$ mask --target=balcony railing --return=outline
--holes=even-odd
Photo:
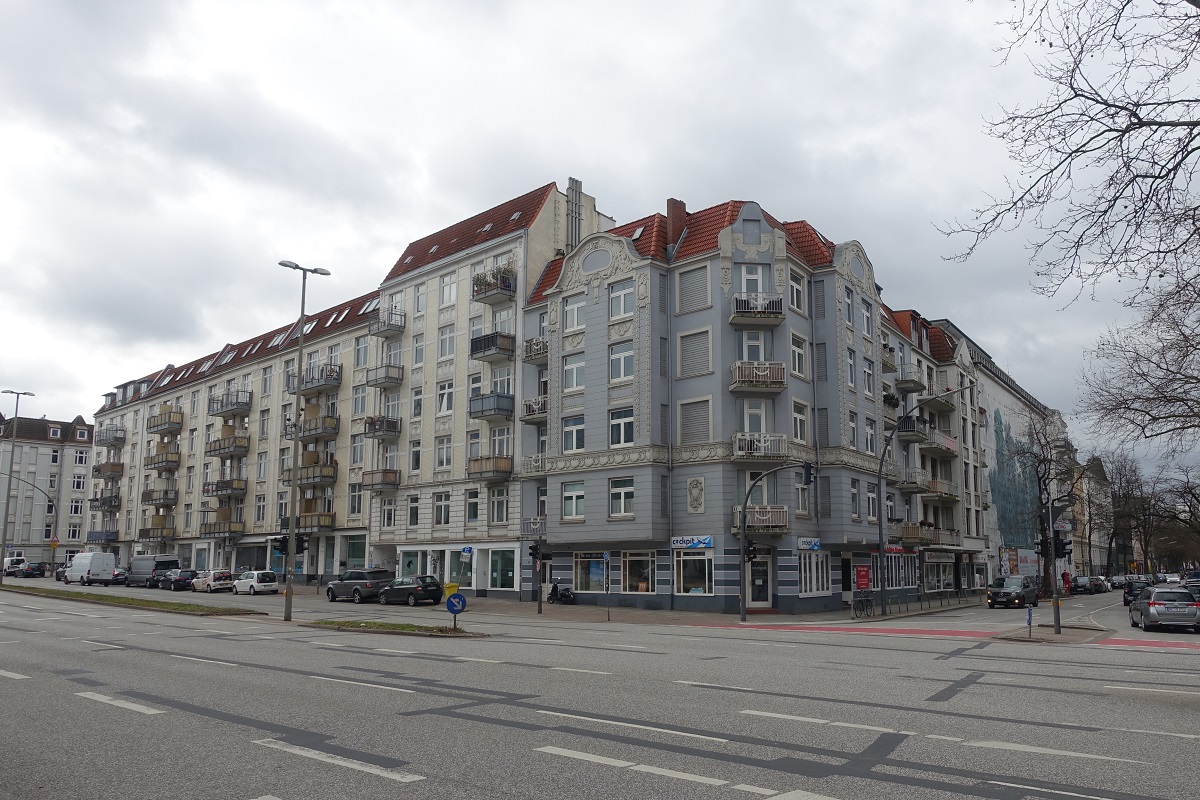
[[[178,501],[178,491],[174,488],[167,489],[148,489],[141,492],[140,500],[142,504],[158,507],[168,507],[177,505]]]
[[[515,354],[516,338],[514,334],[497,331],[473,337],[470,342],[470,355],[472,359],[488,362],[498,362],[512,360]]]
[[[147,432],[153,434],[178,432],[182,430],[184,418],[183,412],[179,411],[168,411],[153,415],[147,418],[146,427]]]
[[[549,343],[547,337],[540,336],[527,339],[524,344],[523,360],[529,363],[541,365],[547,363],[549,354]]]
[[[308,367],[303,370],[299,391],[300,395],[304,396],[339,387],[342,379],[342,368],[340,364],[330,364],[326,363]],[[296,375],[294,371],[287,374],[287,390],[289,394],[296,394]]]
[[[537,517],[522,518],[521,523],[521,532],[523,536],[537,538],[545,536],[546,532],[546,516],[535,516]]]
[[[119,541],[119,530],[88,530],[86,536],[86,543],[109,543]]]
[[[778,325],[784,320],[784,297],[781,293],[765,292],[739,292],[732,295],[730,323],[738,326],[771,327]]]
[[[548,411],[548,395],[539,395],[524,400],[521,418],[525,421],[537,421],[546,419]]]
[[[931,544],[944,546],[963,547],[963,538],[960,531],[936,528],[932,528]]]
[[[788,455],[787,446],[787,435],[779,433],[747,432],[738,432],[733,435],[733,459],[751,461],[777,461],[786,460]]]
[[[496,419],[512,419],[514,412],[515,401],[513,394],[493,393],[469,397],[468,417],[475,419],[491,420]]]
[[[880,355],[881,370],[883,374],[892,374],[897,372],[896,350],[894,346],[881,346]]]
[[[755,393],[777,393],[784,390],[787,384],[787,371],[784,362],[766,361],[738,361],[731,364],[732,381],[729,391]]]
[[[902,392],[919,392],[924,390],[926,386],[922,371],[919,365],[911,363],[904,363],[899,365],[898,377],[895,380],[895,385],[898,390]]]
[[[957,405],[959,394],[951,388],[935,381],[920,393],[924,396],[921,401],[925,407],[937,411],[954,411]]]
[[[933,544],[933,534],[932,529],[915,522],[907,522],[900,525],[900,530],[901,534],[900,539],[902,543],[913,545]]]
[[[368,387],[390,389],[398,388],[403,384],[404,374],[404,367],[400,365],[389,364],[367,369],[365,382]]]
[[[364,424],[364,433],[367,438],[382,440],[389,440],[398,437],[402,431],[402,419],[380,416],[365,417]]]
[[[516,271],[511,265],[487,270],[472,276],[472,299],[480,303],[495,304],[511,301],[516,291],[517,276]]]
[[[524,456],[522,460],[522,473],[529,474],[542,474],[546,472],[547,466],[547,459],[545,453],[540,453]]]
[[[123,475],[125,465],[121,462],[103,462],[93,465],[92,474],[93,478],[102,479],[120,479]]]
[[[298,523],[298,533],[307,533],[326,532],[334,530],[336,519],[334,513],[319,512],[321,513],[300,513]]]
[[[138,539],[141,541],[151,541],[175,538],[175,527],[149,527],[147,528],[139,528],[138,533]]]
[[[363,472],[361,481],[362,489],[369,491],[395,491],[401,484],[401,472],[396,469],[382,469]]]
[[[482,480],[506,480],[511,477],[513,470],[513,458],[509,456],[486,456],[469,459],[467,466],[467,477]]]
[[[991,505],[990,496],[990,489],[985,489],[980,491],[979,496],[979,501],[981,508],[985,510],[989,509]]]
[[[126,429],[122,426],[112,426],[110,425],[97,430],[94,435],[94,442],[96,446],[123,446],[126,441]]]
[[[146,457],[143,463],[144,470],[177,470],[180,463],[180,450],[178,444],[173,444]]]
[[[340,430],[340,417],[322,415],[314,417],[307,417],[301,420],[299,434],[299,438],[303,441],[311,441],[323,439],[336,438]]]
[[[935,494],[943,498],[957,498],[959,495],[959,488],[957,483],[942,479],[930,479],[927,488],[927,492],[931,494]]]
[[[884,430],[890,430],[896,427],[898,417],[896,408],[885,404],[883,410]]]
[[[244,521],[219,521],[208,523],[201,523],[199,531],[201,537],[220,537],[225,536],[240,535],[245,533],[246,525]]]
[[[749,534],[756,533],[781,534],[788,533],[788,507],[783,505],[748,505],[746,509],[745,531]],[[742,522],[742,506],[734,506],[733,511],[733,526],[734,530],[740,530]]]
[[[91,511],[109,512],[121,510],[121,498],[119,493],[106,493],[89,499],[89,506]]]
[[[247,481],[244,479],[225,479],[227,480],[208,481],[203,483],[202,488],[202,494],[206,497],[241,497],[246,494],[247,486]]]
[[[245,415],[249,414],[252,403],[252,391],[243,389],[231,390],[210,397],[208,403],[208,416],[226,416]]]
[[[929,428],[927,420],[917,417],[908,416],[898,419],[895,437],[900,441],[906,443],[921,443],[927,441]]]
[[[297,471],[297,481],[299,486],[329,485],[336,482],[338,469],[336,464],[320,464],[300,467]],[[283,483],[290,486],[291,482],[291,470],[284,470]]]
[[[249,435],[235,435],[216,439],[205,444],[205,455],[211,457],[227,455],[245,455],[249,452],[250,440]]]
[[[368,323],[368,334],[380,337],[386,340],[399,337],[405,329],[406,323],[406,315],[404,311],[397,309],[384,309],[379,311],[377,315],[371,317]]]
[[[957,439],[947,432],[930,429],[928,433],[927,440],[919,444],[923,451],[932,451],[936,454],[947,457],[958,456],[959,446]]]
[[[910,468],[901,468],[897,481],[897,486],[901,491],[914,492],[924,491],[928,488],[930,479],[927,470],[920,468]]]

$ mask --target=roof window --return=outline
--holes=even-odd
[[[435,244],[430,248],[429,253],[432,254],[438,249],[438,245]]]
[[[403,263],[407,264],[411,262],[413,257],[412,256],[408,256],[404,261]]]
[[[641,236],[644,230],[645,226],[644,225],[636,228],[632,234],[630,238],[636,240]]]
[[[379,298],[375,297],[367,302],[358,313],[360,315],[374,311],[379,307]]]
[[[286,335],[286,331],[276,335],[271,341],[269,346],[272,347],[279,345],[284,339]]]
[[[337,318],[337,322],[341,323],[340,322],[345,319],[349,311],[348,307],[343,310]]]
[[[202,373],[208,370],[212,365],[214,359],[210,358],[202,364],[198,372]]]
[[[230,351],[223,356],[218,363],[222,365],[229,363],[233,359],[236,354],[236,351]]]
[[[488,231],[492,228],[492,223],[489,222],[479,229],[478,233],[484,233]]]
[[[520,211],[516,211],[510,218],[510,221],[514,221],[518,219],[520,217],[521,213]]]

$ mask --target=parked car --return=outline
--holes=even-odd
[[[1178,627],[1191,627],[1194,632],[1200,632],[1200,602],[1186,589],[1176,586],[1169,587],[1153,587],[1144,589],[1130,605],[1130,623],[1132,627],[1141,627],[1148,631],[1155,627],[1163,626]]]
[[[1123,589],[1123,604],[1128,607],[1132,602],[1143,590],[1152,586],[1148,579],[1133,579],[1127,581]]]
[[[186,590],[191,588],[192,581],[198,573],[198,570],[188,569],[172,569],[159,578],[158,585],[159,589],[166,589],[172,591]]]
[[[234,584],[232,573],[228,570],[201,570],[191,582],[191,591],[204,591],[208,593],[223,590],[233,590]]]
[[[1090,594],[1094,594],[1095,592],[1091,579],[1087,576],[1076,575],[1072,577],[1070,587],[1071,594],[1075,595]]]
[[[436,577],[429,575],[396,578],[379,591],[379,602],[384,605],[391,603],[403,602],[410,606],[414,606],[419,602],[429,600],[435,605],[443,599],[444,589],[442,584]]]
[[[113,570],[113,584],[126,585],[128,574],[126,569],[118,567]]]
[[[1129,578],[1125,575],[1115,575],[1109,578],[1109,583],[1112,589],[1115,591],[1119,589],[1123,590],[1126,583]]]
[[[327,597],[330,602],[334,602],[339,599],[349,597],[356,603],[360,603],[366,600],[376,598],[381,590],[391,582],[394,577],[394,572],[386,569],[348,569],[337,579],[329,582],[326,592]]]
[[[252,570],[241,573],[233,582],[233,594],[239,594],[244,592],[253,595],[269,592],[277,595],[279,587],[277,576],[272,570]]]
[[[1164,576],[1165,583],[1170,584],[1181,584],[1181,576],[1177,573],[1169,573]]]
[[[1089,581],[1090,579],[1093,589],[1093,593],[1104,593],[1110,591],[1111,587],[1107,581],[1103,576],[1090,576]]]
[[[15,576],[18,569],[26,563],[26,559],[20,556],[4,557],[3,568],[4,577]]]
[[[37,562],[27,562],[16,569],[15,576],[20,577],[45,577],[45,570],[42,564]]]
[[[994,608],[998,605],[1018,607],[1037,606],[1039,602],[1037,590],[1029,576],[1011,575],[996,578],[988,587],[987,599],[989,608]]]
[[[60,582],[64,580],[66,571],[69,567],[69,563],[65,563],[67,564],[62,564],[57,567],[54,572],[55,580]]]
[[[132,557],[129,564],[127,582],[131,586],[142,586],[146,588],[157,588],[159,577],[171,569],[182,568],[177,556],[168,554],[141,554]]]

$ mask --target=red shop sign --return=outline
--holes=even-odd
[[[870,589],[871,585],[870,575],[871,569],[869,565],[857,565],[854,567],[855,573],[855,588],[859,590]]]

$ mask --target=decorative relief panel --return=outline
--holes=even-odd
[[[742,233],[734,233],[732,237],[733,245],[747,261],[757,261],[760,254],[765,254],[772,250],[773,238],[768,235],[764,235],[760,244],[756,245],[745,244]]]
[[[877,456],[841,447],[828,447],[822,449],[822,467],[837,466],[843,466],[869,473],[877,473],[879,464]]]
[[[688,480],[687,485],[687,510],[689,514],[703,514],[705,510],[705,479],[702,477],[693,477]]]
[[[632,328],[633,324],[632,320],[625,320],[609,324],[609,340],[627,338]]]
[[[732,459],[733,449],[731,442],[712,442],[700,444],[679,446],[675,448],[675,461],[695,463],[702,462],[727,462]]]
[[[419,438],[421,434],[422,426],[420,422],[411,422],[409,428],[409,434],[410,438]]]
[[[457,317],[457,306],[452,305],[446,307],[440,308],[438,312],[438,325],[440,326],[450,324],[455,322]]]
[[[626,401],[634,397],[634,383],[629,383],[616,386],[610,386],[608,394],[610,402]],[[640,421],[638,422],[640,434]]]
[[[584,346],[585,336],[583,332],[569,334],[562,339],[564,351],[579,349]]]
[[[455,364],[453,360],[448,360],[439,362],[436,367],[436,379],[441,380],[448,379],[453,377],[455,373]]]
[[[440,433],[444,433],[450,431],[452,427],[452,423],[453,419],[452,415],[446,415],[435,419],[435,432]]]
[[[575,453],[547,458],[547,472],[599,469],[620,466],[651,463],[667,463],[667,448],[660,446],[648,446],[589,452]]]
[[[631,243],[627,240],[604,235],[598,235],[583,245],[582,250],[567,258],[563,266],[557,288],[565,294],[581,288],[600,290],[617,277],[632,274],[635,260],[641,260],[640,256],[631,250]],[[603,257],[607,255],[607,265]]]
[[[649,282],[649,275],[644,272],[637,277],[636,295],[638,307],[648,307],[650,301]]]

